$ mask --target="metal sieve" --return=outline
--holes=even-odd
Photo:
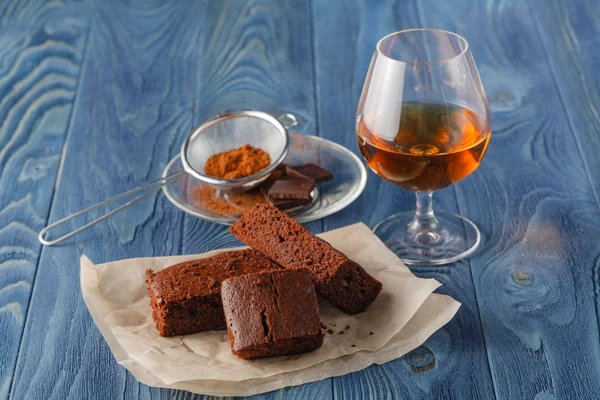
[[[165,185],[186,173],[190,176],[214,187],[217,191],[229,193],[240,193],[251,189],[263,182],[278,165],[282,163],[288,152],[288,129],[298,124],[296,117],[290,114],[284,114],[278,117],[259,111],[245,110],[219,114],[205,121],[188,135],[181,148],[180,155],[184,170],[171,175],[137,187],[72,214],[49,225],[40,231],[38,238],[43,245],[54,245],[67,239],[120,211],[147,196],[159,190]],[[204,166],[211,155],[239,147],[245,144],[260,148],[269,154],[271,163],[268,167],[253,175],[244,178],[230,179],[217,178],[205,175]],[[118,207],[106,213],[92,221],[55,239],[51,240],[45,238],[48,231],[73,219],[98,208],[139,192],[142,193]]]

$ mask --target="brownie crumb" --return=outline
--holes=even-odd
[[[350,326],[348,325],[347,324],[345,328],[343,329],[348,330],[349,330]]]
[[[329,334],[333,334],[335,332],[331,329],[327,329],[327,333]]]
[[[343,330],[338,333],[340,334],[344,334],[345,332]]]
[[[351,347],[356,347],[356,345],[354,344],[352,344]]]
[[[371,330],[369,333],[369,335],[373,335],[374,334]]]
[[[220,286],[220,282],[219,282],[213,278],[212,277],[208,277],[208,286],[211,288],[219,288]],[[194,276],[198,276],[200,275],[196,275],[194,272]]]
[[[230,270],[234,270],[239,264],[240,263],[235,260],[230,260],[225,267],[225,269]]]

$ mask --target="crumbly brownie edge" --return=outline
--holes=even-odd
[[[146,278],[147,289],[150,299],[150,305],[152,309],[152,317],[154,321],[157,330],[161,336],[165,336],[163,317],[163,312],[160,311],[157,304],[155,291],[153,290],[152,286],[154,282],[154,272],[149,268],[146,272]]]
[[[192,334],[212,330],[223,330],[226,328],[222,309],[217,307],[212,306],[205,304],[200,305],[192,305],[188,308],[174,312],[167,312],[164,320],[164,327],[161,335],[166,337]],[[193,317],[186,311],[191,309],[196,313]]]
[[[338,268],[333,275],[317,284],[318,292],[335,307],[344,312],[350,314],[357,314],[365,311],[370,304],[377,298],[383,287],[382,283],[377,280],[367,273],[361,265],[349,259],[348,262]]]
[[[211,330],[222,330],[226,329],[222,306],[220,304],[220,295],[214,295],[191,298],[182,303],[181,302],[174,304],[170,302],[158,305],[156,294],[152,286],[155,274],[150,268],[146,272],[147,277],[146,281],[152,309],[152,316],[157,330],[160,336],[167,337],[191,334]],[[196,315],[190,316],[190,310],[193,310]]]
[[[306,336],[299,338],[290,338],[265,344],[261,344],[253,346],[236,351],[234,351],[232,347],[232,353],[239,358],[248,360],[251,359],[257,359],[278,356],[287,356],[305,353],[313,351],[321,347],[323,343],[324,334],[322,332],[312,335]]]

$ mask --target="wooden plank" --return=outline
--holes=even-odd
[[[205,16],[205,3],[193,1],[163,2],[154,3],[98,2],[89,38],[89,49],[83,68],[60,179],[51,211],[52,221],[125,190],[159,177],[167,161],[176,154],[183,139],[191,130],[194,104],[194,81],[198,53],[202,54],[200,39]],[[129,398],[168,398],[168,390],[150,389],[137,383],[115,360],[89,315],[81,296],[78,275],[80,254],[85,254],[97,262],[140,256],[178,254],[181,248],[182,214],[162,196],[155,196],[139,203],[105,223],[99,224],[62,246],[43,248],[11,394],[14,399],[43,398],[91,398],[106,399]]]
[[[561,2],[553,0],[544,2],[536,1],[531,3],[529,8],[541,38],[550,73],[562,101],[562,106],[565,111],[570,129],[575,136],[578,146],[578,151],[584,163],[585,171],[593,188],[595,201],[600,205],[600,158],[597,153],[600,148],[600,76],[597,66],[600,61],[600,3],[596,1]]]
[[[46,224],[77,83],[89,25],[87,17],[81,14],[79,6],[71,4],[55,4],[31,2],[3,2],[0,6],[0,335],[2,342],[0,357],[0,399],[8,398],[41,248],[36,233]]]
[[[495,390],[498,398],[596,398],[600,387],[600,350],[594,296],[596,281],[593,271],[598,262],[598,210],[592,187],[562,104],[566,102],[556,88],[541,41],[525,1],[501,1],[488,4],[469,2],[440,3],[428,0],[419,0],[422,10],[436,9],[436,13],[425,13],[425,24],[458,32],[467,38],[480,70],[492,112],[493,135],[487,155],[477,173],[457,186],[459,206],[478,223],[487,238],[484,247],[471,258],[472,271]],[[555,38],[552,45],[565,39]]]
[[[205,119],[219,112],[246,109],[256,109],[278,115],[287,111],[299,117],[300,125],[292,130],[299,133],[315,135],[316,122],[315,113],[310,12],[310,3],[290,0],[255,0],[246,2],[213,0],[209,2],[207,14],[211,16],[206,25],[204,51],[198,69],[195,123],[199,124]],[[214,249],[240,245],[224,226],[206,222],[186,215],[184,226],[183,253],[199,253]],[[328,398],[332,397],[330,379],[298,387],[288,388],[255,397],[264,399],[277,398]],[[306,226],[314,232],[321,232],[322,222],[316,221]]]
[[[433,277],[444,285],[440,292],[449,294],[463,304],[456,317],[446,326],[435,334],[420,348],[399,359],[381,366],[373,366],[363,371],[334,379],[335,398],[451,398],[488,399],[494,396],[479,320],[469,262],[459,262],[449,267],[413,268],[413,272],[424,277]],[[321,135],[344,145],[360,156],[356,143],[354,127],[356,108],[368,67],[377,42],[382,37],[391,32],[423,25],[417,2],[376,2],[360,1],[334,2],[316,0],[313,9],[315,32],[315,62],[319,131]],[[361,220],[371,226],[393,213],[414,209],[415,197],[413,193],[395,188],[369,171],[369,180],[364,193],[353,205],[333,216],[325,219],[325,230],[331,229]],[[453,188],[439,191],[434,197],[436,206],[454,212],[458,211]],[[465,353],[470,354],[465,361]]]
[[[566,3],[553,1],[548,3],[533,2],[529,7],[541,37],[549,68],[555,85],[562,100],[562,106],[566,114],[570,129],[577,141],[579,154],[584,164],[586,174],[593,189],[593,195],[596,205],[600,207],[600,158],[598,154],[600,147],[600,98],[599,94],[600,84],[600,75],[597,68],[600,52],[600,6],[598,2],[587,1]],[[591,263],[593,287],[593,296],[595,301],[598,330],[600,330],[600,294],[599,285],[600,279],[599,244],[590,243],[590,248],[585,250],[596,257]],[[599,227],[597,211],[591,205],[589,216],[595,228]],[[589,192],[584,191],[581,197],[584,202],[591,201]],[[578,196],[579,188],[573,195]]]

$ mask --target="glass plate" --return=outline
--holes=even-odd
[[[300,222],[304,223],[325,217],[341,210],[354,201],[362,192],[366,184],[367,177],[366,168],[358,157],[349,150],[338,144],[316,136],[308,136],[289,133],[290,140],[289,151],[284,163],[291,166],[309,163],[314,163],[332,172],[334,177],[331,181],[319,183],[313,192],[313,201],[309,205],[285,211]],[[208,221],[228,225],[233,224],[240,216],[215,213],[193,198],[192,194],[201,187],[203,183],[184,173],[177,179],[165,185],[162,189],[167,198],[178,208],[185,212]],[[170,161],[163,172],[163,178],[183,170],[179,155]]]

